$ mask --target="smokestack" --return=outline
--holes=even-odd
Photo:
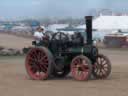
[[[87,43],[88,45],[92,45],[93,42],[92,37],[92,16],[85,16],[86,23],[86,27],[87,39]]]

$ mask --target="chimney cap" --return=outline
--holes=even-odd
[[[92,19],[93,16],[85,16],[85,19]]]

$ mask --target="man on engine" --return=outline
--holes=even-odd
[[[45,34],[44,27],[40,26],[42,27],[38,27],[37,29],[34,33],[34,38],[36,42],[37,45],[41,44],[41,41],[43,41],[43,39],[45,36]]]

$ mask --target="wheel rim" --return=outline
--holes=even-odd
[[[87,80],[89,76],[90,72],[90,68],[89,63],[86,58],[83,57],[83,56],[79,56],[75,58],[74,58],[71,64],[71,70],[73,77],[77,80]]]
[[[31,50],[30,50],[28,54],[27,53],[26,64],[26,68],[28,73],[31,78],[37,80],[46,79],[48,76],[48,70],[49,64],[48,66],[49,63],[48,56],[46,52],[44,52],[44,50],[39,48],[35,48]]]
[[[107,77],[108,77],[109,73],[110,75],[111,69],[111,64],[109,60],[106,56],[102,55],[99,55],[96,60],[96,63],[94,65],[94,70],[93,68],[94,73],[93,71],[95,77],[98,78],[103,79]]]

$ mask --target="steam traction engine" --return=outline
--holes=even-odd
[[[92,43],[92,16],[87,16],[85,17],[86,19],[86,44],[84,43],[84,39],[82,35],[79,33],[78,32],[77,36],[71,39],[68,38],[70,37],[66,34],[61,32],[58,32],[53,34],[51,39],[46,40],[42,41],[42,44],[38,45],[38,46],[34,43],[36,46],[31,49],[28,53],[26,57],[26,61],[25,64],[27,72],[30,77],[31,78],[35,80],[44,80],[51,76],[60,77],[64,77],[70,73],[70,71],[74,79],[79,80],[88,80],[91,75],[98,79],[104,79],[108,77],[111,72],[111,64],[108,58],[102,54],[100,54],[99,55],[98,50]]]

